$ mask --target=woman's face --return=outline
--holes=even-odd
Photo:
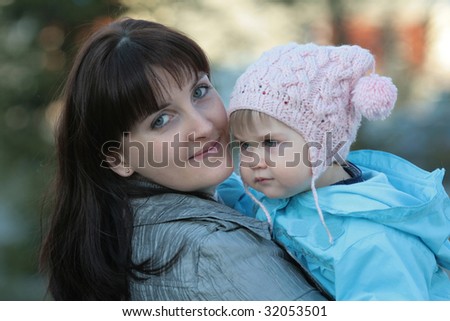
[[[160,110],[135,125],[129,133],[124,134],[123,141],[123,166],[118,166],[114,170],[122,176],[128,176],[136,172],[153,182],[175,190],[212,192],[215,186],[227,178],[233,171],[231,154],[228,147],[229,141],[228,122],[226,113],[222,100],[212,85],[206,74],[194,75],[182,84],[181,88],[173,78],[165,71],[159,71],[158,75],[165,90],[159,102]]]

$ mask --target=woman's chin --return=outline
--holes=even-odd
[[[202,182],[214,189],[216,186],[220,184],[228,178],[233,172],[233,167],[231,166],[219,166],[221,167],[211,168],[207,171],[204,171],[201,175]]]

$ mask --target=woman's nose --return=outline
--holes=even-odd
[[[189,125],[188,125],[190,130],[189,137],[190,140],[196,140],[203,139],[211,137],[214,130],[214,125],[212,121],[208,118],[206,114],[203,110],[199,110],[195,108],[191,108],[188,119]]]

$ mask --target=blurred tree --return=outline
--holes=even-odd
[[[52,140],[48,122],[44,121],[46,108],[57,95],[78,42],[92,26],[119,15],[126,9],[114,0],[0,0],[0,104],[0,228],[0,299],[9,300],[38,299],[44,298],[44,285],[37,272],[37,251],[40,241],[40,229],[41,201],[46,189],[51,171],[48,161],[51,155]]]
[[[326,0],[331,14],[332,34],[332,44],[343,44],[348,43],[345,31],[345,22],[346,12],[345,7],[342,0]]]

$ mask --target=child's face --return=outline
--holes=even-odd
[[[256,129],[245,133],[234,132],[234,137],[240,142],[240,170],[243,181],[253,188],[263,193],[270,198],[286,198],[310,189],[312,174],[311,168],[308,165],[308,157],[307,144],[301,135],[282,123],[272,118],[267,117],[258,125]]]

